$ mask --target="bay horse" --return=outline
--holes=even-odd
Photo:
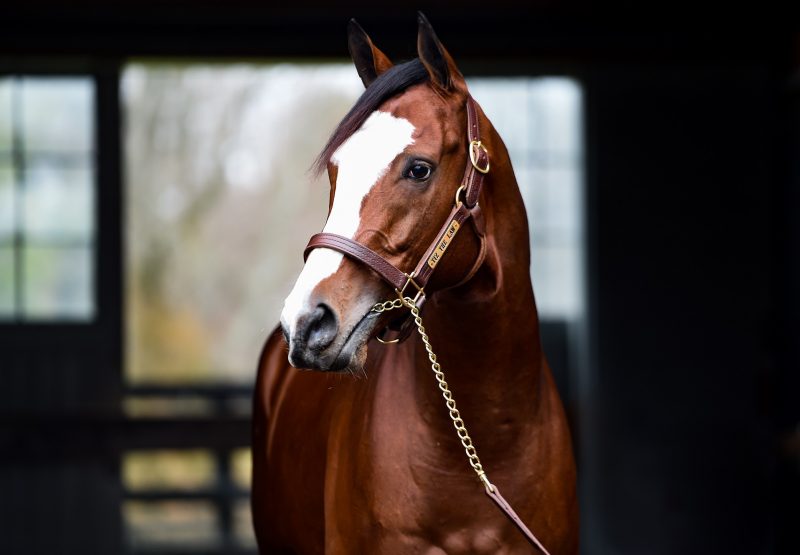
[[[526,214],[507,150],[483,112],[470,97],[463,76],[423,15],[419,15],[418,58],[394,66],[354,20],[349,24],[349,50],[366,91],[335,130],[317,162],[320,170],[327,168],[331,188],[329,214],[325,227],[309,244],[306,263],[284,305],[280,325],[267,340],[260,359],[254,400],[252,509],[255,532],[261,553],[334,554],[465,554],[532,553],[532,546],[514,522],[481,494],[494,484],[551,554],[576,554],[579,546],[575,466],[565,414],[540,343],[538,318],[529,274],[530,254]],[[465,422],[482,458],[465,460],[464,436],[453,431]],[[441,396],[446,388],[459,400],[445,407]],[[405,337],[419,325],[425,342]]]

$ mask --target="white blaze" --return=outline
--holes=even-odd
[[[409,145],[413,143],[414,126],[406,119],[394,117],[389,112],[374,111],[358,131],[352,135],[336,150],[331,159],[338,169],[334,203],[323,231],[353,238],[360,224],[360,209],[363,200],[386,171],[394,159]],[[312,308],[307,306],[311,292],[324,279],[334,273],[342,262],[343,255],[330,249],[317,248],[310,253],[306,263],[284,305],[281,317],[282,323],[289,328],[290,335],[294,333],[297,318],[303,311]]]

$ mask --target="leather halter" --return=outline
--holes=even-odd
[[[485,175],[490,169],[489,153],[481,142],[477,108],[474,100],[469,95],[466,100],[468,148],[469,155],[461,185],[456,191],[455,204],[436,237],[411,273],[404,272],[376,252],[352,239],[337,234],[321,232],[311,237],[304,251],[304,260],[315,248],[328,248],[339,252],[371,268],[399,294],[411,293],[417,306],[421,308],[426,298],[425,288],[441,259],[460,228],[468,219],[472,218],[474,228],[481,241],[481,252],[471,271],[462,282],[472,276],[482,262],[485,250],[483,217],[478,202]],[[397,342],[407,338],[412,328],[409,319],[405,318],[400,325],[396,322],[379,334],[381,342]],[[385,339],[388,330],[400,332],[396,338],[389,340]]]
[[[485,175],[490,169],[489,153],[481,141],[476,102],[469,95],[466,102],[467,120],[468,156],[465,173],[460,186],[455,193],[455,205],[439,231],[437,238],[428,248],[412,272],[408,274],[399,269],[376,252],[352,239],[333,233],[319,233],[312,236],[304,251],[304,260],[315,248],[328,248],[339,252],[369,267],[394,288],[400,298],[409,297],[414,293],[413,302],[419,310],[427,297],[424,289],[462,224],[471,218],[476,233],[481,241],[481,251],[473,267],[461,283],[471,278],[482,262],[485,254],[485,231],[483,217],[478,203]],[[525,537],[530,544],[545,555],[550,554],[503,497],[496,485],[489,483],[484,474],[483,480],[487,495]],[[398,337],[389,341],[377,338],[386,344],[404,340],[411,333],[413,318],[407,317],[400,326]],[[405,292],[411,284],[417,291]]]

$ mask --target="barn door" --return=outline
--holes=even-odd
[[[119,419],[121,362],[118,104],[118,73],[115,66],[103,67],[80,63],[64,68],[21,63],[0,73],[0,358],[0,516],[6,530],[0,539],[0,553],[112,553],[120,551],[118,464],[108,426]]]

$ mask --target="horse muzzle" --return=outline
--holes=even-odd
[[[342,322],[343,318],[328,304],[321,302],[297,315],[293,325],[289,325],[284,319],[281,323],[284,335],[289,346],[289,361],[292,367],[322,371],[339,372],[347,371],[352,372],[362,370],[366,357],[367,343],[379,319],[379,315],[369,310],[353,323]]]

